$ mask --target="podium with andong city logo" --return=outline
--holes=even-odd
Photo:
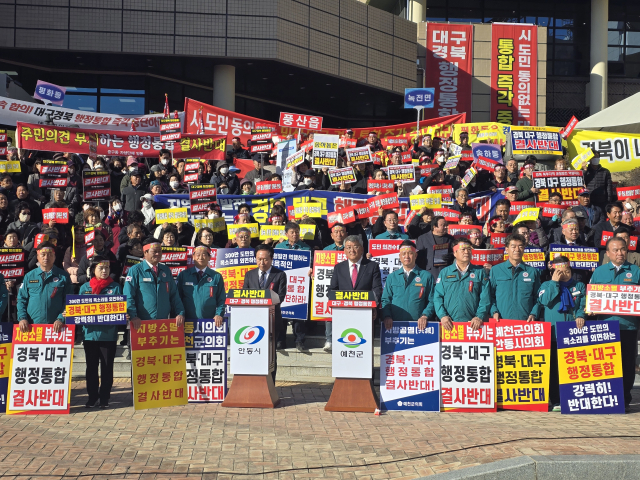
[[[332,371],[335,381],[331,396],[325,407],[325,411],[358,412],[366,412],[373,413],[379,404],[373,386],[373,324],[372,309],[376,308],[376,300],[373,292],[367,291],[331,291],[327,293],[329,299],[328,306],[332,308],[333,335],[332,340]]]
[[[261,408],[275,408],[280,402],[271,374],[275,368],[275,307],[279,302],[279,296],[271,290],[243,290],[231,289],[227,295],[226,303],[230,308],[230,372],[234,376],[222,407]]]

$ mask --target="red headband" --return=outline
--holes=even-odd
[[[488,226],[490,227],[497,223],[499,221],[503,219],[501,218],[495,218],[489,221],[489,225]]]
[[[161,245],[160,244],[159,242],[155,242],[143,246],[143,252],[149,251],[148,250],[152,247],[157,245]]]

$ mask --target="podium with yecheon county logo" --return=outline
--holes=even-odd
[[[275,367],[275,307],[279,302],[279,296],[271,290],[232,290],[227,293],[226,305],[230,306],[230,365],[229,370],[233,377],[229,390],[221,406],[225,407],[262,408],[275,408],[280,401],[273,382],[271,374]]]
[[[373,386],[373,326],[372,309],[376,308],[376,300],[373,292],[365,291],[331,291],[327,293],[329,299],[328,306],[332,308],[333,335],[332,340],[332,371],[335,381],[331,396],[325,407],[325,411],[358,412],[366,412],[373,413],[379,404]]]

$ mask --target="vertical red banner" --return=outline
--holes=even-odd
[[[490,121],[509,125],[537,125],[537,25],[527,24],[493,23],[492,28],[491,67],[491,116]]]
[[[473,59],[473,25],[459,25],[427,22],[426,43],[427,52],[425,74],[425,87],[435,89],[434,109],[425,109],[425,118],[430,118],[467,112],[470,116],[471,110],[472,63]]]

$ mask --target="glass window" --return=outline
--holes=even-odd
[[[624,68],[624,64],[619,62],[609,62],[608,65],[608,73],[611,75],[619,76],[624,74],[625,69]]]
[[[537,20],[537,25],[545,27],[552,25],[553,19],[554,18],[546,17],[538,17]]]
[[[577,70],[575,62],[567,61],[554,61],[554,75],[563,76],[575,76]]]
[[[625,60],[627,61],[631,61],[636,62],[640,61],[640,48],[636,47],[632,47],[634,48],[626,48],[625,56]]]
[[[69,93],[97,93],[97,88],[86,88],[70,87],[68,86],[64,88],[66,88],[66,92]]]
[[[626,35],[626,45],[640,45],[640,32],[627,32]]]
[[[574,34],[572,29],[560,28],[554,28],[554,38],[558,41],[564,43],[572,43]]]
[[[558,27],[569,27],[573,26],[573,19],[563,18],[556,18],[555,21],[555,26]]]
[[[624,43],[624,33],[619,31],[609,31],[608,34],[608,44],[611,45],[623,45]]]
[[[134,115],[143,115],[145,110],[145,99],[142,97],[129,97],[107,96],[100,96],[100,112],[103,113],[119,114],[123,115],[127,114]]]
[[[427,9],[427,20],[432,21],[446,21],[447,15],[446,8],[436,8],[428,6]]]
[[[623,61],[623,47],[611,47],[611,46],[607,48],[608,56],[607,54],[608,60],[609,62],[616,61]]]
[[[102,88],[101,87],[100,92],[104,94],[106,93],[113,94],[131,94],[144,95],[146,91],[142,90],[134,90],[118,89]]]
[[[89,95],[81,95],[69,94],[68,89],[63,102],[63,108],[75,109],[83,111],[92,112],[97,112],[97,96]]]
[[[575,50],[573,46],[567,45],[556,45],[554,49],[554,60],[571,60],[575,58]]]

